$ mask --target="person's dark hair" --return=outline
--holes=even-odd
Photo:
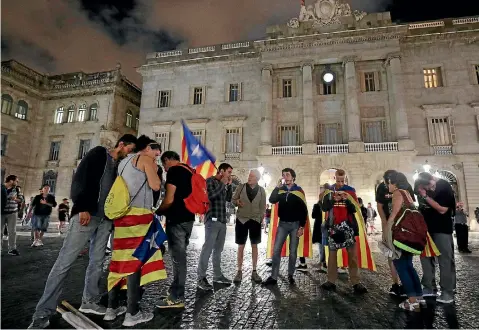
[[[363,204],[363,202],[362,198],[358,197],[358,202],[359,204]]]
[[[232,170],[233,168],[230,164],[226,163],[221,163],[218,168],[218,174],[221,170],[226,171],[231,168]]]
[[[430,181],[434,179],[432,175],[430,173],[426,172],[421,172],[420,174],[419,172],[418,178],[416,181],[417,184],[419,185],[426,186],[430,184]]]
[[[173,160],[180,161],[180,156],[174,151],[166,151],[161,155],[160,160],[161,158],[161,162],[165,162],[167,160]]]
[[[62,201],[68,201],[70,199],[67,198],[63,198]]]
[[[123,142],[124,145],[135,144],[137,143],[137,139],[134,135],[130,134],[125,134],[118,140],[115,146],[116,149],[118,147],[120,142]]]
[[[395,171],[389,175],[389,179],[388,183],[395,184],[398,189],[407,190],[409,186],[409,184],[406,176],[402,173]]]
[[[40,189],[41,190],[45,187],[50,187],[50,185],[46,183],[42,185]]]
[[[141,135],[137,140],[136,143],[135,152],[138,152],[144,150],[148,145],[153,143],[157,143],[156,141],[152,139],[145,135]]]
[[[396,171],[394,170],[388,170],[384,173],[383,178],[385,183],[388,183],[390,175],[394,173],[396,173]]]
[[[290,168],[285,168],[281,171],[282,175],[284,173],[290,173],[293,178],[294,181],[296,178],[296,174],[294,170]]]
[[[16,175],[10,175],[6,177],[5,182],[6,183],[11,182],[9,181],[14,181],[18,178],[17,177]]]

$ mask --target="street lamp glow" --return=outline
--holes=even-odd
[[[263,166],[261,165],[262,166],[258,167],[258,171],[259,171],[262,176],[265,170]]]
[[[264,182],[267,187],[269,185],[271,181],[271,177],[270,175],[266,173],[263,177]]]
[[[326,72],[328,73],[323,74],[323,81],[327,83],[331,83],[334,79],[334,75],[330,72]]]
[[[419,175],[417,171],[416,170],[413,176],[413,180],[416,181],[417,180]]]
[[[262,177],[258,182],[259,187],[260,186],[264,186],[265,184],[264,180],[263,179]]]
[[[429,172],[431,170],[431,166],[430,165],[426,163],[426,164],[423,165],[424,170],[427,172]]]
[[[440,173],[436,170],[433,176],[437,178],[440,178],[441,177]]]

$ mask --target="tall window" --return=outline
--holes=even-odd
[[[86,120],[86,112],[87,108],[86,104],[81,104],[78,110],[78,119],[76,119],[80,122],[82,122]]]
[[[230,84],[229,89],[229,102],[234,102],[239,101],[239,84]]]
[[[474,68],[475,69],[475,73],[476,83],[479,84],[479,65],[475,65]]]
[[[334,123],[330,124],[319,124],[318,131],[319,141],[318,141],[320,145],[325,145],[342,144],[342,134],[341,123]]]
[[[171,91],[167,90],[164,90],[159,92],[159,102],[158,107],[160,108],[169,107],[170,105],[170,103]]]
[[[67,122],[70,123],[74,122],[75,113],[75,109],[74,105],[71,105],[68,109],[68,113]]]
[[[165,151],[169,149],[169,132],[164,132],[160,133],[155,133],[155,140],[160,144],[163,151]]]
[[[374,72],[365,72],[364,75],[365,91],[367,92],[371,92],[376,90],[375,77],[375,76]]]
[[[1,156],[5,156],[6,155],[7,143],[8,136],[5,134],[1,134]]]
[[[56,111],[55,115],[55,119],[54,123],[57,124],[63,123],[64,109],[63,107],[59,107]]]
[[[89,140],[80,140],[78,156],[78,160],[81,160],[87,153],[90,150],[91,140],[87,139]]]
[[[135,130],[137,131],[139,130],[139,126],[140,122],[139,115],[136,115],[135,118]]]
[[[203,104],[203,88],[201,87],[195,87],[193,92],[193,104],[196,105]]]
[[[225,153],[241,153],[242,151],[242,129],[240,128],[228,128],[230,129],[226,129],[225,136]]]
[[[431,68],[423,69],[424,79],[425,88],[432,88],[441,87],[442,85],[441,68],[439,67],[437,68]]]
[[[53,141],[55,142],[51,142],[51,144],[49,158],[50,161],[56,161],[59,159],[59,155],[61,143],[60,141]]]
[[[283,98],[288,98],[292,97],[292,79],[283,79],[282,84],[283,89],[282,87]]]
[[[17,105],[16,114],[15,112],[15,117],[20,119],[25,120],[27,119],[28,105],[24,100],[20,100]]]
[[[386,135],[387,131],[386,126],[386,120],[378,120],[376,121],[362,121],[362,129],[363,141],[366,143],[381,143],[386,141]]]
[[[90,108],[89,120],[92,121],[96,120],[97,118],[97,107],[98,109],[97,103],[95,103],[91,105]]]
[[[1,112],[10,115],[11,113],[13,103],[13,99],[10,95],[6,94],[4,94],[2,95]]]
[[[126,114],[126,126],[128,127],[132,127],[132,123],[133,117],[132,113],[129,109]]]
[[[45,172],[44,171],[43,180],[43,184],[48,184],[50,187],[50,192],[51,194],[55,194],[57,178],[58,174],[56,172],[49,170],[51,171]]]
[[[454,121],[449,117],[439,117],[435,118],[428,118],[428,127],[430,142],[430,146],[449,146],[455,143],[456,138]]]
[[[279,126],[278,129],[278,145],[281,146],[296,146],[300,145],[299,132],[299,126],[295,125],[291,125],[293,126]]]
[[[205,143],[205,131],[203,130],[193,130],[192,133],[193,136],[200,142],[204,145]]]

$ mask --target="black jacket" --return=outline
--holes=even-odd
[[[1,214],[5,214],[4,213],[5,206],[7,202],[7,191],[6,186],[2,184],[1,187]]]
[[[107,149],[101,146],[97,146],[89,151],[81,161],[73,178],[71,189],[71,197],[73,204],[71,214],[72,217],[80,212],[84,212],[95,213],[97,210],[100,191],[100,185],[107,161]]]
[[[274,204],[278,203],[278,214],[280,221],[288,222],[292,222],[299,221],[301,227],[305,226],[308,213],[307,207],[301,198],[291,193],[285,193],[279,194],[279,189],[280,188],[276,187],[271,194],[269,199],[269,203]],[[286,185],[281,188],[283,190],[287,190]],[[300,190],[301,188],[297,185],[296,189]]]
[[[312,243],[322,243],[322,234],[321,230],[322,218],[322,212],[321,207],[319,202],[313,206],[312,215],[313,220],[314,218],[314,223],[312,239]]]

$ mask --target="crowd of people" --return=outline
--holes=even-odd
[[[251,170],[246,183],[238,185],[233,192],[232,178],[233,166],[223,163],[218,166],[216,175],[206,179],[206,191],[209,207],[204,216],[205,239],[198,262],[197,287],[201,290],[214,290],[206,275],[211,257],[213,268],[212,283],[229,284],[243,281],[244,248],[249,238],[252,249],[252,267],[251,280],[266,287],[277,285],[281,258],[288,256],[288,282],[295,284],[295,270],[307,271],[306,258],[312,258],[312,244],[318,244],[320,269],[327,273],[327,280],[320,285],[324,290],[335,291],[338,273],[348,272],[353,292],[360,295],[369,292],[360,279],[360,268],[376,269],[371,253],[364,254],[365,234],[375,232],[375,220],[378,214],[382,224],[381,250],[388,258],[392,284],[389,294],[407,297],[398,307],[410,311],[417,311],[427,305],[426,296],[437,296],[437,302],[448,304],[454,301],[456,277],[454,260],[453,227],[456,231],[459,251],[467,253],[467,216],[461,203],[456,204],[453,191],[448,182],[422,172],[412,188],[405,175],[393,170],[387,170],[376,192],[377,213],[369,202],[366,208],[353,187],[346,184],[346,171],[338,169],[335,174],[335,183],[321,187],[318,201],[313,207],[311,227],[304,191],[296,183],[296,172],[290,168],[282,169],[282,176],[268,199],[265,189],[259,185],[260,171]],[[126,133],[111,150],[99,146],[90,150],[81,162],[74,176],[71,189],[72,209],[65,198],[59,206],[60,233],[69,219],[70,225],[57,259],[51,270],[29,328],[44,328],[48,326],[50,316],[54,314],[68,274],[78,255],[89,243],[89,260],[85,275],[81,312],[105,316],[104,321],[111,321],[125,313],[123,326],[131,326],[150,321],[154,316],[140,308],[142,288],[147,283],[166,278],[161,247],[153,251],[145,258],[137,256],[137,252],[155,221],[155,214],[166,218],[166,235],[172,263],[172,281],[167,294],[156,306],[160,309],[181,308],[185,307],[185,284],[187,276],[187,256],[195,215],[188,200],[198,188],[195,170],[180,161],[180,156],[174,151],[162,152],[160,144],[144,135],[137,138]],[[7,224],[9,254],[17,255],[15,236],[18,207],[22,198],[16,189],[19,179],[11,174],[2,186],[2,229]],[[56,201],[45,184],[30,204],[35,247],[40,246]],[[227,201],[236,206],[235,241],[237,245],[237,270],[233,280],[226,277],[221,268],[221,257],[225,242],[228,222]],[[258,245],[262,241],[263,221],[268,237],[267,257],[271,259],[271,274],[264,281],[258,273]],[[107,246],[110,240],[112,255],[108,280],[108,306],[99,304],[102,294],[100,282]],[[112,211],[107,208],[122,196],[111,194],[117,184],[124,185],[129,200],[117,217],[108,218]],[[412,262],[413,257],[420,255],[423,276],[420,280]],[[119,306],[118,291],[127,288],[127,306]],[[435,268],[437,262],[440,269],[439,287],[435,287]],[[162,186],[166,189],[158,208],[154,208]],[[398,230],[413,230],[406,240]],[[162,184],[162,167],[166,172],[166,181]],[[161,167],[157,165],[157,159],[161,160]]]

